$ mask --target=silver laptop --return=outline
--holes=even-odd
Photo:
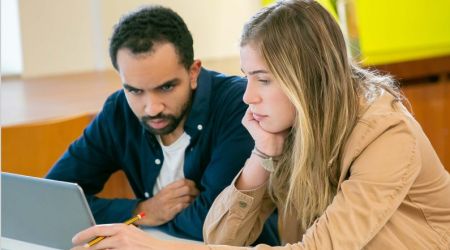
[[[71,238],[78,232],[95,224],[93,217],[82,190],[77,184],[1,172],[1,236],[18,241],[60,249],[70,249],[72,246]]]

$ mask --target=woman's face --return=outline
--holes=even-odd
[[[244,102],[249,105],[250,109],[253,114],[253,118],[258,121],[263,130],[272,133],[278,133],[286,130],[293,126],[295,115],[295,108],[288,98],[282,90],[280,85],[269,70],[261,54],[251,44],[241,47],[240,51],[241,69],[248,79],[248,84],[243,99]]]

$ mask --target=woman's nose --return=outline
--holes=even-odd
[[[260,95],[259,95],[257,86],[255,85],[257,84],[250,80],[248,80],[247,86],[245,92],[243,96],[243,99],[244,103],[248,104],[253,104],[257,103],[261,101]]]

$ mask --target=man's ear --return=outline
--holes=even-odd
[[[194,60],[194,61],[190,67],[189,72],[190,81],[191,87],[192,89],[196,89],[197,85],[198,76],[199,76],[201,69],[201,61],[199,60]]]

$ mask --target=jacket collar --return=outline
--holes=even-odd
[[[205,126],[209,115],[210,103],[212,87],[212,77],[208,70],[202,68],[197,81],[197,87],[193,94],[192,105],[185,123],[184,126],[185,131],[192,137],[195,137]]]

